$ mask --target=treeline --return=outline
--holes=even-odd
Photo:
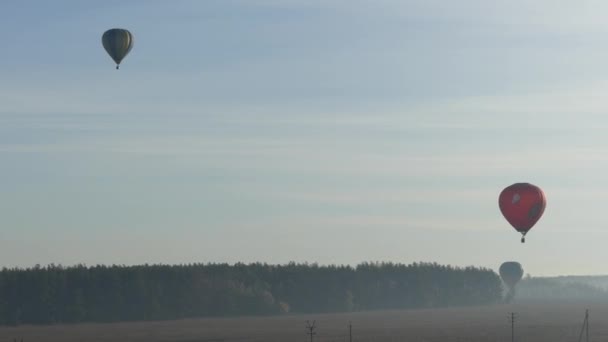
[[[585,278],[577,279],[573,277],[573,279],[561,278],[542,278],[544,277],[534,278],[529,277],[522,280],[517,286],[517,294],[514,298],[520,302],[541,301],[595,301],[608,302],[608,292],[607,290],[597,286],[592,282]]]
[[[290,263],[285,265],[251,264],[214,264],[118,266],[83,266],[65,267],[53,265],[23,269],[1,269],[0,274],[0,325],[120,321],[177,319],[191,317],[243,315],[264,315],[294,312],[299,313],[335,312],[361,310],[436,307],[488,304],[501,301],[502,288],[499,277],[492,270],[472,267],[459,268],[431,263],[398,264],[390,263],[363,263],[356,267]]]

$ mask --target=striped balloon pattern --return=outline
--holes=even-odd
[[[128,30],[124,29],[116,28],[105,31],[102,37],[102,44],[109,56],[113,59],[116,64],[116,69],[118,69],[121,62],[127,55],[133,47],[133,36]]]

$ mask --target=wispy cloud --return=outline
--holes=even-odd
[[[17,263],[60,259],[68,263],[90,255],[89,260],[144,260],[171,242],[171,260],[283,260],[287,258],[359,261],[374,257],[413,260],[432,258],[457,263],[497,262],[516,253],[527,260],[533,273],[573,259],[578,253],[560,253],[584,231],[598,244],[606,238],[602,204],[608,199],[608,143],[606,46],[605,4],[599,1],[565,2],[515,0],[510,2],[413,0],[409,1],[257,1],[215,2],[183,1],[176,3],[133,1],[116,16],[115,5],[42,6],[29,15],[10,4],[0,15],[23,30],[0,30],[6,44],[20,50],[0,64],[0,142],[3,215],[1,225],[19,227],[19,232],[2,231],[1,259]],[[517,181],[531,181],[545,189],[549,205],[533,236],[544,243],[520,246],[516,234],[502,218],[495,202],[501,188]],[[136,45],[123,68],[117,72],[98,42],[102,29],[117,22],[128,23],[136,33]],[[23,259],[15,245],[43,252]],[[97,238],[106,238],[112,253],[95,246]],[[135,255],[131,247],[135,239],[142,245]],[[146,14],[133,19],[130,10]]]

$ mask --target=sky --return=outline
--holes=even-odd
[[[8,267],[41,265],[239,262],[355,264],[366,261],[426,262],[497,269],[503,261],[517,260],[530,275],[608,274],[608,216],[604,212],[608,194],[608,5],[605,1],[367,0],[263,0],[153,1],[8,0],[0,2],[0,39],[5,47],[0,66],[0,266]],[[541,186],[548,198],[545,213],[523,243],[498,210],[498,195],[503,188],[519,181]],[[127,28],[134,36],[134,46],[117,71],[100,44],[103,31],[114,27]]]

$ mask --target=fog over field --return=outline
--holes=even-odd
[[[0,339],[32,341],[148,341],[306,341],[306,322],[315,322],[315,341],[346,341],[351,323],[354,341],[505,341],[511,338],[511,314],[515,317],[514,332],[518,341],[571,341],[579,337],[586,309],[590,312],[590,336],[596,341],[608,336],[608,291],[594,285],[604,277],[526,277],[517,284],[514,298],[507,304],[503,302],[499,277],[493,271],[476,268],[459,269],[430,263],[407,265],[379,263],[361,265],[356,268],[309,265],[213,265],[67,268],[53,267],[24,270],[5,270],[0,273],[1,302],[6,304],[0,308],[4,325],[0,329]],[[114,321],[106,323],[92,323],[91,320]],[[9,294],[22,293],[25,297],[14,297]],[[45,279],[46,288],[36,279]],[[106,284],[107,289],[98,288],[97,284]],[[380,308],[401,307],[392,311]],[[212,316],[207,319],[187,316]],[[107,298],[104,304],[96,298]],[[40,325],[29,325],[32,319]]]
[[[13,328],[0,328],[0,339],[6,341],[23,337],[24,341],[67,342],[87,341],[92,342],[113,342],[118,341],[151,342],[180,341],[184,342],[209,341],[309,341],[305,332],[306,320],[316,320],[317,327],[315,341],[348,341],[348,324],[352,321],[353,341],[392,341],[475,342],[510,341],[511,329],[508,318],[510,312],[516,312],[515,336],[518,341],[535,342],[562,342],[577,341],[586,308],[590,309],[590,335],[593,341],[601,341],[608,338],[608,306],[589,303],[546,303],[542,304],[520,304],[462,308],[408,310],[402,311],[379,311],[360,313],[293,315],[278,317],[203,319],[155,322],[63,325],[40,327],[25,326]]]

